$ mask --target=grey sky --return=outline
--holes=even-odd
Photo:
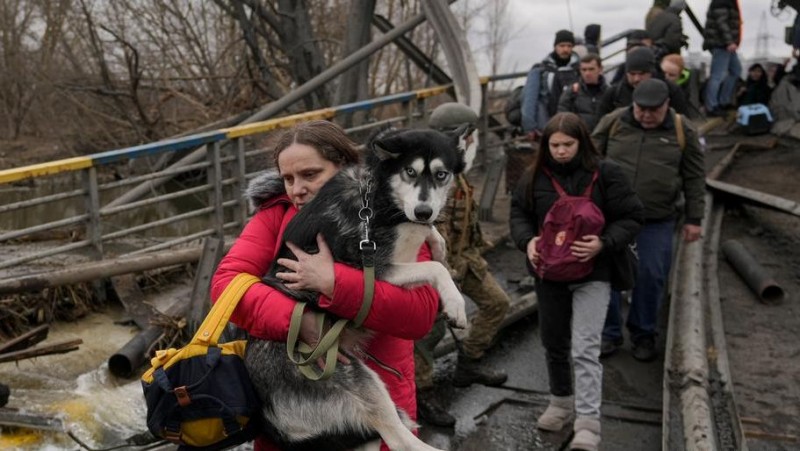
[[[525,71],[535,62],[540,60],[552,50],[554,34],[557,30],[570,27],[568,5],[571,6],[573,30],[579,36],[588,23],[602,24],[602,35],[608,37],[630,28],[644,28],[644,15],[652,4],[651,0],[510,0],[507,16],[512,36],[503,56],[503,71]],[[793,23],[795,11],[788,7],[776,18],[769,13],[772,0],[740,0],[744,21],[743,39],[740,55],[744,57],[752,57],[755,50],[762,14],[766,16],[765,30],[769,37],[769,53],[772,58],[789,57],[792,49],[783,42],[783,29]],[[689,37],[689,52],[702,52],[702,38],[684,12],[682,16],[684,31]],[[703,26],[709,0],[686,0]],[[488,65],[479,60],[479,73],[488,73]]]

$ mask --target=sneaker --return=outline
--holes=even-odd
[[[623,338],[609,339],[604,338],[601,343],[600,358],[604,358],[612,355],[616,353],[620,349],[624,342]]]
[[[658,357],[658,353],[656,349],[654,337],[645,337],[634,343],[632,354],[635,359],[644,362],[649,362],[653,361]]]

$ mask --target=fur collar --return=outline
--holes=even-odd
[[[275,168],[264,171],[251,180],[245,192],[245,196],[248,200],[252,211],[258,210],[268,202],[278,196],[286,195],[283,179]]]

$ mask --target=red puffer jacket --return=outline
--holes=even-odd
[[[412,419],[416,419],[413,341],[422,338],[431,328],[438,309],[438,293],[428,285],[409,289],[400,288],[383,281],[376,281],[372,307],[364,323],[365,327],[376,332],[366,350],[377,359],[398,372],[401,377],[369,361],[365,363],[380,376],[396,405],[406,411]],[[286,195],[280,195],[265,203],[248,223],[230,250],[220,263],[211,281],[211,298],[216,301],[230,281],[239,273],[243,272],[259,276],[267,273],[278,248],[285,227],[297,211]],[[286,341],[294,301],[280,292],[264,284],[256,284],[247,291],[232,315],[232,322],[254,336],[267,340]],[[363,295],[363,274],[360,270],[336,262],[334,295],[332,299],[320,295],[319,305],[339,317],[354,318],[359,310]],[[278,450],[263,437],[256,440],[256,451]],[[426,244],[419,252],[418,261],[432,259]]]

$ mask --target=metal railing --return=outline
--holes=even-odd
[[[105,152],[0,171],[0,198],[12,199],[0,205],[0,280],[47,271],[81,262],[101,261],[180,247],[210,236],[220,237],[236,235],[249,216],[248,205],[242,194],[249,180],[266,167],[265,158],[271,133],[311,119],[333,119],[340,115],[361,111],[372,112],[369,122],[348,129],[348,134],[364,133],[373,128],[389,125],[412,126],[426,118],[430,101],[449,93],[450,85],[442,85],[234,127]],[[203,161],[140,174],[126,175],[137,162],[168,153],[184,153],[204,145],[209,149]],[[502,137],[492,139],[491,148],[507,143],[506,125],[490,127],[486,116],[499,113],[487,107],[479,126],[482,145],[479,154],[486,153],[489,133]],[[147,198],[119,203],[114,198],[136,186],[167,177],[177,181],[172,186],[150,189]],[[490,98],[487,83],[524,77],[525,72],[481,78],[485,105],[499,102],[497,95]]]

